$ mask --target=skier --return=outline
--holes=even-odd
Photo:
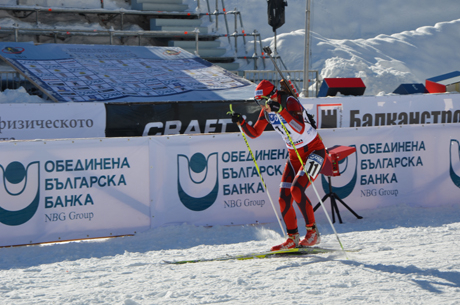
[[[272,247],[271,251],[311,246],[320,243],[320,236],[316,226],[314,212],[311,202],[304,192],[307,188],[316,178],[323,165],[326,152],[323,142],[316,130],[316,126],[312,116],[308,114],[301,104],[296,98],[281,90],[277,90],[271,82],[264,80],[257,85],[255,93],[255,100],[261,107],[261,111],[255,124],[251,126],[246,122],[240,113],[232,113],[232,122],[240,125],[245,133],[251,138],[257,138],[262,134],[269,122],[277,132],[283,137],[289,152],[289,158],[286,163],[281,180],[279,202],[282,215],[288,234],[288,238],[284,243]],[[295,200],[305,220],[307,232],[305,238],[300,241],[297,223],[297,217],[292,201]],[[306,168],[307,176],[302,166],[300,160],[291,144],[292,140]],[[291,139],[288,137],[279,119],[282,119]]]

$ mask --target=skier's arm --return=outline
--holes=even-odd
[[[259,117],[254,126],[250,126],[245,120],[241,123],[241,126],[246,135],[247,135],[251,138],[256,138],[260,136],[263,132],[268,124],[268,122],[265,117],[264,110],[261,110]]]
[[[305,129],[305,125],[302,116],[302,107],[300,103],[292,97],[289,97],[286,102],[286,108],[283,108],[279,113],[293,129],[295,131],[300,134],[302,134],[303,133]]]

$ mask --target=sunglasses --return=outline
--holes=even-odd
[[[261,95],[261,98],[257,99],[256,97],[255,99],[256,103],[261,106],[263,106],[267,103],[265,102],[270,99],[277,91],[276,87],[274,87],[270,93],[266,96]],[[260,91],[262,91],[261,89]]]
[[[260,106],[264,106],[268,100],[269,98],[270,97],[263,96],[262,95],[260,99],[255,99],[256,103]]]

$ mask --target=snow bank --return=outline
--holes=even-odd
[[[35,95],[29,95],[26,91],[24,87],[21,87],[15,90],[9,89],[7,89],[2,92],[0,90],[0,103],[39,103],[50,102],[52,101],[47,101]]]

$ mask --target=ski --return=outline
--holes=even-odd
[[[274,251],[269,251],[253,253],[238,255],[228,255],[223,257],[207,258],[197,259],[191,260],[169,261],[164,261],[165,263],[170,264],[182,264],[191,263],[208,262],[217,261],[236,260],[240,260],[259,259],[276,257],[295,256],[307,255],[316,254],[336,252],[340,252],[344,250],[338,249],[333,249],[317,247],[303,247],[301,248],[296,248],[284,250]],[[345,252],[357,252],[362,249],[346,249]]]

